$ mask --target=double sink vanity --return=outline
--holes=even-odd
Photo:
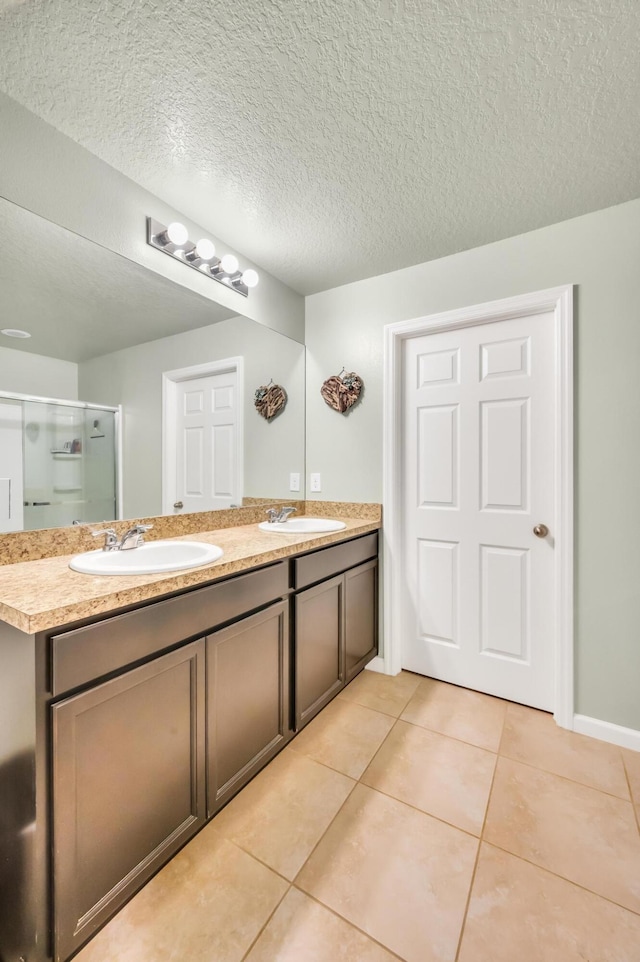
[[[0,850],[0,958],[5,962],[64,962],[373,658],[377,650],[377,573],[379,505],[309,505],[310,518],[303,503],[299,518],[263,524],[264,507],[173,519],[150,519],[156,526],[145,544],[132,550],[59,553],[73,544],[95,548],[88,533],[70,534],[54,556],[0,566]],[[185,559],[194,543],[212,556],[182,571],[164,567]],[[70,570],[70,554],[78,565],[106,564],[113,555],[109,575]],[[144,574],[133,574],[134,565],[146,565]]]

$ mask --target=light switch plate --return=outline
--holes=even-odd
[[[289,490],[293,492],[300,492],[300,473],[290,473],[290,479]]]
[[[310,492],[321,492],[321,473],[310,473]]]

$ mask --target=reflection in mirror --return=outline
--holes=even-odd
[[[153,272],[0,198],[0,230],[12,239],[0,259],[0,328],[18,328],[32,333],[29,339],[13,340],[0,335],[0,392],[79,400],[112,409],[122,406],[122,518],[133,518],[163,514],[163,458],[162,425],[163,373],[241,357],[243,418],[238,431],[244,468],[233,495],[246,503],[264,500],[301,498],[301,492],[290,492],[290,474],[304,475],[304,345],[242,316],[231,316],[229,311]],[[62,437],[48,413],[47,442],[48,492],[25,490],[22,501],[49,501],[53,504],[22,507],[55,510],[23,513],[22,526],[31,528],[69,524],[74,520],[109,520],[114,516],[105,503],[112,499],[105,480],[112,477],[111,467],[85,464],[93,419]],[[88,478],[90,469],[101,476],[100,511],[81,516],[71,502],[78,491],[53,491],[53,487],[75,487],[84,471]],[[253,405],[256,389],[272,380],[284,386],[289,400],[283,411],[267,422]],[[66,456],[66,444],[81,441],[83,459]],[[23,416],[20,444],[30,451],[26,429],[36,418]],[[39,250],[37,270],[33,266],[33,250]],[[62,443],[62,454],[56,457],[51,451]],[[1,530],[15,530],[0,522]],[[3,474],[0,469],[0,502]]]
[[[0,397],[0,532],[35,529],[95,521],[114,520],[118,517],[116,490],[116,412],[112,410],[37,400]]]

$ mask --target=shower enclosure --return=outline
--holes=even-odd
[[[118,517],[118,443],[119,409],[72,401],[47,399],[0,393],[0,532],[63,526],[78,522],[113,520]]]

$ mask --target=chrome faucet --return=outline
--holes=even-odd
[[[144,543],[144,533],[153,528],[152,524],[145,525],[139,523],[127,531],[123,536],[119,545],[119,550],[128,550],[138,547]]]
[[[111,528],[103,529],[91,532],[92,536],[94,537],[105,536],[105,542],[103,546],[103,551],[113,551],[119,549],[120,545],[116,531]]]
[[[104,536],[105,540],[103,547],[103,551],[129,550],[138,547],[144,543],[144,533],[152,528],[153,524],[145,525],[140,524],[133,527],[124,534],[121,540],[118,540],[117,532],[112,528],[104,529],[92,532],[93,537]]]
[[[266,510],[266,515],[267,513],[269,523],[284,523],[289,517],[292,514],[298,509],[292,506],[286,506],[288,507],[283,507],[279,510],[272,508]]]

